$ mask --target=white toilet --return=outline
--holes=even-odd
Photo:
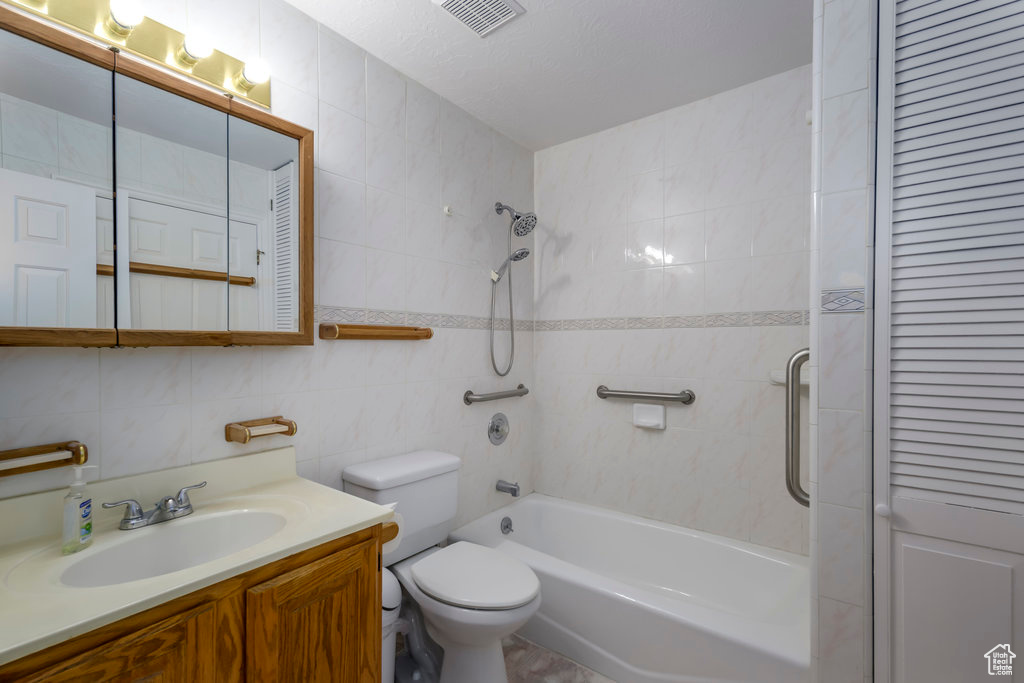
[[[398,544],[383,555],[383,564],[393,570],[403,588],[422,611],[429,636],[445,650],[439,679],[443,683],[507,683],[500,640],[525,624],[540,606],[540,581],[527,565],[493,549],[462,541],[443,548],[435,547],[447,538],[457,511],[459,458],[449,454],[432,451],[419,451],[351,466],[343,470],[344,491],[383,505],[393,504],[401,519]]]

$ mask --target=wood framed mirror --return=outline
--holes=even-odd
[[[0,10],[0,167],[0,346],[115,346],[292,345],[313,344],[313,133],[236,99],[6,7]]]

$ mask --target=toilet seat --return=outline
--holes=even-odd
[[[412,565],[411,570],[412,577],[417,586],[430,597],[454,606],[482,610],[499,610],[512,609],[527,604],[539,594],[540,582],[529,566],[514,558],[487,547],[467,542],[458,542],[433,553]]]

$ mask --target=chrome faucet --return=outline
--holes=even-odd
[[[518,483],[511,483],[504,480],[498,480],[496,486],[496,490],[500,492],[507,493],[514,497],[518,497],[520,494],[520,488]]]
[[[188,495],[189,490],[205,487],[207,482],[203,482],[180,489],[176,496],[167,496],[158,501],[153,509],[144,512],[138,501],[131,499],[110,503],[103,503],[102,507],[107,509],[126,504],[125,512],[119,526],[120,530],[130,530],[156,524],[189,515],[194,511]]]

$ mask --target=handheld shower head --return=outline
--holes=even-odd
[[[514,262],[520,261],[528,257],[530,253],[530,250],[526,248],[520,248],[515,251],[509,259]]]
[[[523,237],[529,234],[536,227],[537,217],[533,212],[521,213],[517,211],[513,208],[498,201],[495,205],[495,212],[499,214],[503,212],[508,211],[512,219],[511,229],[517,237]]]
[[[497,284],[505,274],[509,266],[513,262],[520,261],[528,257],[530,253],[529,249],[521,248],[512,253],[502,264],[497,271],[492,271],[491,278],[493,283]]]

